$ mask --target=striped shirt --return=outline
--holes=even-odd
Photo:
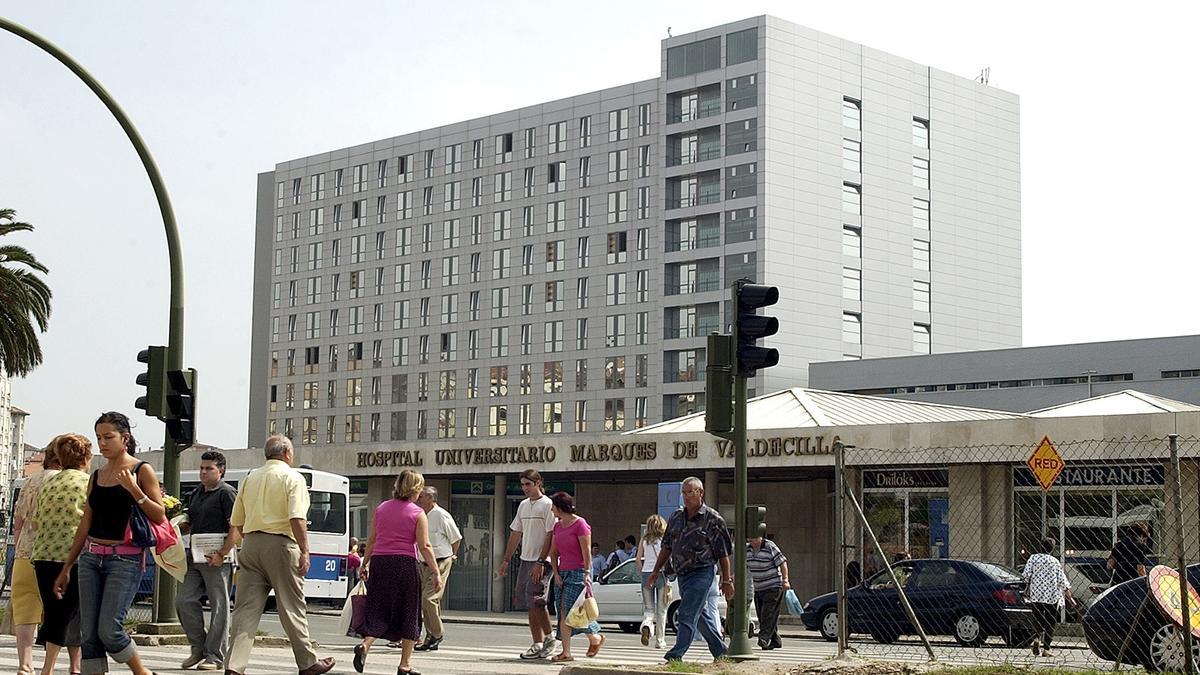
[[[753,581],[754,592],[761,592],[782,587],[781,566],[786,562],[786,558],[775,543],[764,538],[759,549],[755,551],[751,545],[747,543],[747,567]]]

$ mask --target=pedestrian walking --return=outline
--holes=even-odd
[[[1070,586],[1061,563],[1053,554],[1057,544],[1054,539],[1047,537],[1038,542],[1037,552],[1030,556],[1025,565],[1023,575],[1028,584],[1026,599],[1032,610],[1036,628],[1035,635],[1031,645],[1033,654],[1047,657],[1052,656],[1050,649],[1053,636],[1064,601],[1075,607],[1075,601],[1071,593]]]
[[[437,503],[438,492],[436,487],[426,485],[416,503],[425,513],[428,520],[429,539],[440,575],[441,583],[435,587],[433,569],[423,561],[420,569],[421,583],[421,611],[425,629],[425,640],[415,647],[415,651],[426,651],[437,650],[444,637],[444,626],[440,615],[441,603],[452,567],[462,540],[462,535],[451,514]]]
[[[1129,526],[1127,535],[1115,543],[1107,560],[1107,566],[1111,573],[1111,584],[1115,585],[1147,574],[1147,564],[1151,551],[1148,543],[1150,534],[1147,526],[1140,522],[1135,522]]]
[[[560,653],[550,659],[554,662],[568,662],[574,660],[571,650],[571,637],[580,633],[586,634],[589,645],[586,656],[595,657],[607,639],[602,635],[600,625],[594,619],[586,627],[576,628],[568,624],[567,617],[576,601],[590,583],[589,570],[590,566],[589,553],[591,549],[591,529],[587,521],[577,514],[574,499],[567,492],[557,492],[551,497],[553,514],[559,520],[554,526],[549,558],[554,581],[559,590],[558,595],[557,616],[559,620],[559,638],[562,648]]]
[[[135,509],[149,521],[160,524],[167,520],[158,478],[147,462],[135,460],[137,445],[127,416],[118,412],[105,412],[94,424],[98,447],[106,463],[92,474],[88,482],[86,503],[69,552],[54,584],[54,592],[59,598],[69,594],[72,576],[77,576],[82,659],[81,672],[85,674],[108,672],[107,658],[126,665],[134,675],[152,673],[143,664],[134,643],[124,628],[124,620],[138,590],[149,550],[127,539]]]
[[[58,474],[61,468],[57,453],[57,445],[60,437],[56,437],[43,451],[42,471],[31,475],[23,485],[13,515],[14,548],[13,569],[11,576],[10,607],[16,640],[17,671],[20,675],[33,674],[33,647],[37,630],[43,619],[43,608],[38,581],[32,559],[35,536],[34,519],[40,490],[47,480]],[[78,672],[78,649],[71,667],[72,672]],[[73,528],[68,536],[74,533]]]
[[[308,489],[303,477],[293,469],[295,453],[292,443],[285,435],[269,436],[264,447],[265,463],[246,477],[236,497],[230,521],[230,531],[221,549],[214,554],[224,557],[232,550],[238,537],[242,538],[237,581],[237,596],[231,619],[230,649],[226,659],[226,675],[241,675],[248,663],[261,617],[270,593],[274,590],[278,617],[289,640],[300,675],[319,675],[333,668],[335,661],[332,657],[319,659],[309,637],[303,579],[311,566],[307,530],[307,516],[310,504]]]
[[[45,647],[44,675],[52,675],[62,645],[67,647],[72,673],[82,668],[79,604],[78,574],[70,570],[69,575],[75,578],[75,589],[68,582],[67,591],[60,599],[54,592],[54,582],[62,571],[84,511],[87,494],[88,476],[86,471],[91,460],[91,442],[79,434],[64,434],[54,439],[55,452],[62,470],[45,481],[37,496],[37,506],[34,514],[35,530],[32,558],[37,577],[44,615],[37,642]]]
[[[367,584],[365,616],[360,633],[365,640],[355,647],[354,667],[357,672],[363,672],[368,652],[377,638],[400,642],[402,651],[397,674],[420,674],[411,666],[411,656],[421,631],[421,575],[417,561],[418,554],[429,567],[433,589],[440,594],[443,582],[429,538],[429,518],[416,501],[425,487],[423,475],[413,470],[403,470],[394,484],[392,498],[379,505],[372,520],[365,558],[360,574]]]
[[[773,541],[759,537],[749,539],[747,554],[747,567],[752,580],[754,595],[754,602],[758,612],[759,624],[758,644],[762,650],[778,649],[782,647],[781,638],[778,631],[778,619],[784,594],[790,589],[789,573],[786,557]]]
[[[605,558],[598,543],[592,543],[591,570],[592,579],[599,580],[605,568]]]
[[[706,601],[714,580],[714,565],[720,569],[720,588],[727,601],[732,601],[734,589],[729,555],[733,547],[725,523],[720,514],[703,503],[704,487],[700,478],[688,477],[683,481],[681,490],[685,508],[673,513],[669,519],[656,564],[645,585],[651,589],[668,561],[676,574],[681,600],[675,617],[676,643],[665,655],[667,661],[680,661],[690,646],[698,629],[706,641],[713,658],[720,658],[728,651],[722,639],[719,616]]]
[[[216,555],[228,537],[237,491],[223,480],[226,469],[226,457],[218,451],[210,450],[201,455],[199,467],[200,485],[194,489],[189,498],[187,513],[191,545],[188,552],[187,571],[176,601],[177,614],[191,649],[189,657],[180,664],[182,669],[215,670],[223,669],[228,651],[230,587],[233,569],[232,561]],[[207,596],[210,606],[210,622],[206,632],[201,598]]]
[[[519,656],[525,660],[546,658],[551,655],[558,642],[553,636],[553,629],[547,608],[549,555],[555,519],[550,498],[543,493],[543,480],[539,472],[528,468],[520,474],[520,485],[526,497],[518,506],[517,514],[510,525],[511,531],[504,555],[499,566],[498,573],[501,578],[507,574],[510,560],[520,544],[520,563],[514,587],[513,605],[515,609],[527,609],[532,645]]]
[[[351,537],[349,550],[347,556],[347,573],[349,590],[352,592],[359,579],[359,571],[362,559],[359,553],[359,545],[357,537]]]
[[[666,528],[666,521],[660,515],[654,514],[647,518],[645,533],[639,544],[636,555],[637,564],[642,574],[643,589],[641,593],[642,599],[643,619],[640,629],[642,646],[648,646],[652,633],[654,638],[656,649],[665,649],[665,629],[669,587],[665,576],[658,577],[653,586],[645,585],[653,571],[662,547],[662,541]]]

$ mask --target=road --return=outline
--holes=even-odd
[[[448,622],[446,640],[438,651],[415,655],[413,665],[423,673],[438,675],[469,673],[557,673],[560,667],[547,661],[530,662],[518,660],[517,655],[529,646],[529,636],[525,627],[514,625],[484,625]],[[1071,668],[1104,666],[1074,640],[1064,644],[1055,657],[1035,659],[1027,650],[1008,649],[998,644],[979,648],[961,648],[951,641],[937,640],[934,647],[940,661],[957,664],[1008,663],[1020,666]],[[623,633],[605,626],[606,643],[596,660],[583,657],[585,641],[582,636],[575,638],[577,660],[627,666],[661,663],[661,652],[641,646],[638,636]],[[336,633],[336,616],[310,615],[310,633],[321,645],[320,656],[334,656],[339,664],[334,673],[352,673],[352,649],[357,640]],[[784,648],[763,655],[766,663],[785,665],[820,662],[834,655],[834,646],[812,635],[805,637],[784,638]],[[277,647],[256,647],[247,675],[296,673],[290,649]],[[862,657],[922,662],[928,659],[918,642],[903,640],[888,647],[867,641],[854,643]],[[159,673],[176,672],[187,650],[180,647],[144,647],[139,649],[150,667]],[[396,673],[400,652],[378,643],[368,658],[366,672],[381,675]],[[12,636],[0,636],[0,672],[16,672],[14,643]],[[263,616],[260,630],[271,635],[284,635],[276,615],[269,613]],[[702,644],[695,644],[689,655],[688,661],[707,662],[708,655]],[[40,666],[42,656],[39,649],[34,661]],[[65,673],[65,654],[62,662]]]

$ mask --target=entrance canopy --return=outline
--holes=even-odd
[[[796,387],[753,398],[747,403],[747,430],[878,425],[1014,419],[1028,418],[1024,414],[907,400],[885,398]],[[631,431],[627,435],[705,432],[705,414],[700,412]]]

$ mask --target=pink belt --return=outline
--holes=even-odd
[[[136,546],[124,544],[103,544],[94,542],[89,539],[86,544],[86,551],[96,555],[134,555],[139,556],[144,553],[144,549]]]

